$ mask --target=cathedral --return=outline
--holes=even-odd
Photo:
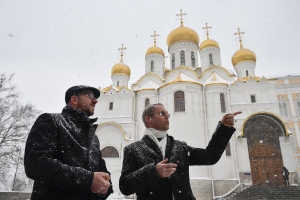
[[[220,47],[217,41],[211,39],[208,24],[204,27],[206,34],[205,40],[200,41],[198,33],[194,30],[184,25],[181,11],[179,27],[171,31],[167,38],[168,54],[156,45],[156,31],[153,36],[154,41],[153,46],[147,49],[145,55],[145,73],[129,87],[128,85],[132,69],[123,60],[125,46],[120,47],[120,61],[112,67],[111,72],[112,85],[105,87],[99,87],[101,94],[96,107],[94,117],[98,117],[96,133],[100,141],[102,153],[111,174],[115,192],[119,192],[118,183],[122,166],[124,147],[142,138],[145,127],[142,120],[142,112],[148,104],[161,102],[171,115],[168,133],[178,140],[184,141],[190,146],[194,147],[205,148],[210,140],[219,120],[227,113],[242,111],[242,114],[235,116],[235,126],[236,130],[218,163],[211,166],[190,166],[190,173],[191,184],[195,197],[199,199],[204,198],[211,199],[223,196],[242,185],[276,185],[280,186],[285,184],[282,175],[283,165],[290,171],[290,184],[299,185],[300,147],[300,76],[292,76],[268,78],[255,76],[256,60],[256,53],[244,47],[242,37],[244,33],[239,30],[235,34],[239,37],[240,49],[233,53],[232,59],[233,71],[222,67]],[[170,66],[165,65],[165,55],[168,55]]]

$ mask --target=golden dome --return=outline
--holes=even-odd
[[[150,54],[162,54],[160,55],[164,56],[164,53],[162,49],[156,46],[153,46],[149,48],[146,52],[146,56]]]
[[[181,26],[175,29],[168,35],[167,40],[167,44],[169,48],[173,43],[181,41],[189,41],[194,43],[197,45],[199,45],[199,37],[197,33],[192,29],[187,27],[184,27],[182,23],[181,22]]]
[[[129,67],[125,64],[122,62],[116,64],[112,67],[111,74],[111,75],[120,74],[125,74],[129,76],[131,75],[131,71]]]
[[[236,52],[232,57],[232,63],[234,67],[238,62],[245,61],[252,61],[256,62],[256,56],[254,52],[248,49],[241,48],[241,49]]]
[[[201,43],[200,46],[200,50],[201,50],[206,47],[213,46],[219,48],[219,46],[218,42],[214,41],[216,40],[207,39]]]

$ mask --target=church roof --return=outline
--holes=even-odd
[[[231,83],[232,82],[230,82],[226,80],[217,73],[218,72],[213,71],[212,73],[206,81],[205,84],[206,86],[213,85],[227,85]]]

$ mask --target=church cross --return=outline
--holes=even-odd
[[[123,43],[121,48],[118,48],[118,50],[120,50],[121,55],[120,53],[121,59],[120,57],[120,62],[123,62],[123,50],[126,50],[127,48],[122,46],[124,45]]]
[[[213,27],[207,25],[208,23],[205,23],[206,25],[205,27],[202,27],[202,29],[206,29],[206,34],[208,40],[209,38],[209,33],[208,29]]]
[[[188,15],[186,13],[182,13],[182,9],[180,9],[180,14],[176,14],[176,16],[180,16],[180,25],[182,28],[183,24],[183,17],[181,16],[186,15]]]
[[[154,37],[154,46],[156,46],[156,36],[159,36],[159,34],[156,34],[156,31],[154,31],[154,35],[151,35],[151,37]]]
[[[240,28],[238,28],[238,33],[234,33],[234,35],[239,35],[240,49],[242,49],[243,48],[241,34],[243,34],[246,32],[240,32]]]

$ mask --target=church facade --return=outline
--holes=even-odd
[[[123,53],[125,49],[122,44],[120,62],[114,65],[111,71],[112,85],[104,88],[99,88],[101,94],[94,116],[98,118],[98,126],[96,133],[100,141],[102,153],[111,174],[115,191],[119,191],[118,182],[121,172],[124,147],[142,138],[145,127],[142,120],[142,112],[148,104],[162,103],[170,114],[170,128],[168,133],[178,140],[185,141],[189,146],[205,148],[211,137],[219,120],[227,113],[242,111],[242,114],[236,116],[235,126],[236,130],[219,162],[212,166],[190,166],[190,176],[193,192],[198,199],[205,198],[212,199],[226,194],[242,184],[249,185],[284,185],[282,170],[284,165],[290,172],[290,184],[299,184],[298,176],[300,160],[300,76],[293,76],[269,78],[255,76],[256,56],[254,52],[243,47],[242,36],[243,32],[238,29],[240,48],[237,52],[233,53],[232,62],[235,72],[227,69],[222,66],[219,43],[209,38],[209,27],[206,23],[206,38],[201,44],[197,32],[190,28],[184,26],[181,13],[180,26],[169,33],[167,40],[170,67],[165,67],[165,52],[156,45],[156,33],[154,32],[154,44],[146,51],[145,60],[145,73],[129,89],[128,84],[131,72],[130,67],[123,62]]]

